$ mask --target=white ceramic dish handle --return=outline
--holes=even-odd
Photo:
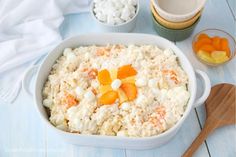
[[[201,80],[203,83],[204,87],[202,95],[198,98],[196,98],[194,103],[194,107],[197,107],[203,104],[209,95],[210,93],[211,85],[210,80],[206,73],[202,71],[197,69],[198,70],[195,70],[196,75],[198,75],[201,79]],[[199,88],[199,86],[196,87]]]
[[[33,66],[25,73],[22,83],[23,90],[29,95],[27,96],[33,97],[33,94],[31,90],[30,89],[30,84],[33,74],[35,74],[37,71],[39,66],[38,65],[34,65],[36,66]]]

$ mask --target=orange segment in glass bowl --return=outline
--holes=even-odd
[[[137,89],[135,85],[131,83],[126,83],[122,84],[120,88],[122,89],[128,98],[129,101],[131,101],[135,99],[137,95]]]
[[[210,53],[213,51],[215,51],[215,49],[212,45],[208,44],[204,44],[206,45],[202,45],[200,48],[200,50]]]
[[[203,33],[198,36],[198,40],[206,39],[210,39],[208,35],[204,33]]]
[[[130,65],[125,65],[123,66],[119,68],[118,67],[117,78],[119,79],[123,79],[128,77],[133,76],[137,74],[137,71]]]
[[[118,97],[118,93],[115,91],[109,91],[107,92],[100,97],[99,100],[99,104],[104,105],[110,105],[114,103],[115,103],[115,102]]]
[[[221,49],[220,42],[221,41],[220,37],[216,36],[212,38],[212,43],[213,47],[217,50],[220,50]]]
[[[194,44],[194,48],[196,52],[199,51],[202,46],[206,44],[211,44],[212,42],[212,40],[208,38],[204,38],[202,39],[201,39],[195,42]]]
[[[220,41],[220,50],[225,51],[228,57],[230,57],[230,50],[228,40],[225,38],[221,38]]]
[[[111,78],[110,74],[108,70],[105,69],[98,72],[98,81],[101,83],[99,84],[106,85],[111,84],[112,81]]]

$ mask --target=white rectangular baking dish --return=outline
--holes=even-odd
[[[172,138],[177,132],[190,112],[190,110],[198,105],[203,103],[209,94],[210,90],[210,83],[209,79],[205,73],[199,70],[194,71],[192,66],[182,51],[169,41],[161,37],[150,35],[143,34],[111,33],[107,34],[97,34],[81,35],[69,38],[58,45],[55,49],[50,52],[43,62],[39,67],[34,67],[30,70],[29,70],[24,79],[23,86],[26,92],[32,95],[36,104],[36,108],[40,116],[46,124],[48,128],[52,129],[53,131],[69,143],[74,144],[86,146],[107,147],[114,148],[137,149],[148,149],[160,146],[164,144]],[[150,137],[139,138],[127,137],[106,136],[100,135],[85,135],[65,132],[60,130],[55,127],[49,122],[47,113],[42,103],[42,89],[51,69],[52,66],[58,57],[61,56],[64,49],[69,47],[74,48],[83,45],[105,45],[109,43],[110,44],[153,44],[158,46],[163,49],[167,48],[171,48],[175,53],[177,55],[181,65],[186,72],[189,78],[189,85],[188,87],[191,95],[185,112],[182,118],[171,128],[162,134]],[[204,91],[201,97],[195,100],[197,88],[196,76],[195,73],[201,77],[204,83]],[[32,74],[36,69],[37,71],[35,86],[35,90],[31,93],[28,88],[30,80]]]

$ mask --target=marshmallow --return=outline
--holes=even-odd
[[[77,96],[81,99],[83,96],[85,91],[84,90],[84,89],[78,86],[77,88],[76,86],[75,92]]]
[[[122,10],[121,17],[120,18],[126,21],[128,21],[130,17],[130,13],[131,15],[129,8],[127,6]]]
[[[158,83],[157,79],[151,79],[148,81],[148,85],[150,88],[154,88],[157,87],[157,83]]]
[[[95,98],[95,96],[93,92],[89,90],[90,91],[87,91],[84,95],[84,99],[85,99],[90,102],[94,100]]]
[[[63,53],[64,56],[66,56],[73,51],[72,50],[71,48],[65,48],[65,49]]]
[[[139,87],[143,87],[147,85],[147,80],[144,78],[138,78],[135,83],[136,86]]]
[[[172,50],[170,49],[166,49],[162,52],[168,57],[169,57],[174,54]]]
[[[52,106],[53,102],[52,100],[48,99],[44,99],[43,101],[43,105],[46,107],[50,108]]]
[[[112,82],[111,86],[113,90],[115,90],[119,89],[119,88],[121,85],[121,80],[117,79],[116,79]]]
[[[96,0],[94,2],[94,7],[93,11],[95,15],[95,16],[99,21],[112,25],[117,25],[125,22],[129,20],[133,17],[135,16],[137,4],[137,0]]]
[[[137,6],[137,1],[135,0],[128,0],[128,4],[131,5],[135,6],[136,4]]]
[[[71,52],[67,54],[67,59],[68,61],[72,61],[76,59],[76,55],[72,52]]]
[[[121,104],[121,109],[126,111],[130,109],[130,104],[126,102],[125,102]]]
[[[109,15],[107,18],[107,23],[111,25],[114,25],[115,23],[115,21],[112,15]]]

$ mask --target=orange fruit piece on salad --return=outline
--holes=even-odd
[[[230,50],[228,40],[225,38],[221,38],[220,41],[220,50],[225,51],[228,57],[230,57]]]
[[[203,38],[195,42],[194,47],[194,48],[196,52],[199,51],[202,46],[202,45],[207,44],[211,44],[212,42],[210,38]]]
[[[112,81],[111,78],[110,74],[108,70],[105,69],[98,72],[98,81],[101,83],[99,84],[106,85],[111,84]]]
[[[208,35],[204,33],[203,33],[198,36],[198,40],[205,39],[210,39]]]
[[[125,65],[123,66],[119,68],[118,67],[117,78],[119,79],[123,79],[128,77],[133,76],[137,74],[137,71],[130,65]]]
[[[109,85],[101,85],[99,88],[99,93],[103,94],[107,92],[112,90],[112,87]]]
[[[127,101],[128,99],[128,98],[123,90],[119,89],[117,90],[120,104]]]
[[[109,105],[115,103],[115,102],[118,97],[118,93],[115,91],[109,91],[107,92],[100,97],[99,100],[99,104],[105,105]]]
[[[67,105],[67,108],[69,108],[78,104],[78,102],[75,97],[70,94],[66,94],[65,99],[64,100]]]
[[[117,78],[117,69],[111,69],[110,72],[111,79],[114,80]]]
[[[220,50],[221,49],[220,42],[221,41],[220,37],[216,36],[212,38],[212,43],[213,47],[217,50]]]
[[[121,80],[123,84],[124,83],[131,83],[135,84],[135,76],[130,76],[132,77],[128,77]]]
[[[95,79],[98,73],[97,69],[90,69],[88,72],[88,77],[91,79]],[[86,70],[86,69],[85,68],[85,70]]]
[[[200,48],[200,50],[210,53],[216,49],[211,45],[209,44],[204,44],[206,45],[202,45]]]
[[[106,54],[104,53],[106,53],[104,48],[98,48],[96,51],[96,55],[98,56],[102,56]]]
[[[122,89],[128,98],[129,101],[134,100],[136,98],[137,94],[137,89],[135,85],[131,83],[123,83],[120,88]]]

